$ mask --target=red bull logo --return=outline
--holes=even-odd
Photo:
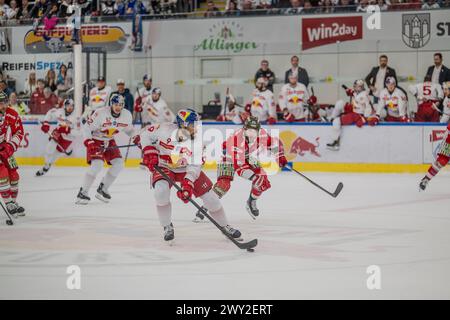
[[[322,157],[318,150],[319,145],[319,137],[315,138],[315,143],[311,142],[304,138],[299,136],[295,133],[291,131],[284,131],[280,133],[280,137],[283,143],[286,152],[286,156],[289,161],[294,161],[297,156],[301,156],[301,157],[305,156],[309,154],[318,157]]]

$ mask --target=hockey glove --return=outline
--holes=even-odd
[[[279,156],[278,159],[278,163],[280,168],[282,168],[286,166],[288,162],[284,154],[283,154]]]
[[[142,98],[138,97],[135,102],[134,109],[135,112],[139,113],[143,111],[143,109],[141,105],[142,103]]]
[[[317,102],[317,97],[313,95],[313,96],[310,97],[307,102],[308,105],[315,105]]]
[[[48,133],[50,129],[50,126],[48,122],[46,121],[42,123],[41,130],[42,131],[45,133]]]
[[[177,195],[184,203],[188,203],[193,193],[194,185],[193,187],[193,182],[187,179],[184,179],[181,184],[181,188],[182,190],[177,192]]]
[[[138,148],[142,150],[142,146],[140,142],[140,135],[134,135],[136,136],[132,137],[132,141],[136,146],[137,144]]]
[[[354,90],[350,88],[347,88],[345,91],[347,96],[352,97],[354,92]]]
[[[10,143],[4,142],[0,144],[0,158],[3,160],[5,160],[11,157],[14,153],[14,148]]]
[[[68,126],[62,126],[58,127],[57,131],[62,134],[69,134],[71,132],[71,128]]]
[[[100,151],[98,146],[93,139],[88,139],[84,141],[84,145],[85,145],[87,149],[87,153],[90,154],[95,154],[100,152],[98,151]]]
[[[283,119],[287,122],[291,122],[295,121],[295,118],[293,114],[291,113],[286,109],[285,108],[283,115]]]
[[[378,124],[380,119],[378,115],[376,115],[368,117],[367,122],[368,120],[368,125],[373,126],[377,125]]]
[[[231,184],[231,177],[223,176],[221,177],[219,177],[213,188],[213,189],[219,197],[220,198],[221,198],[229,191]]]
[[[159,156],[158,152],[155,147],[151,146],[148,146],[143,149],[143,164],[152,172],[156,171],[155,170],[154,166],[159,164]]]

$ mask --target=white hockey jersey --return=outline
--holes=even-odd
[[[97,109],[101,107],[107,106],[109,103],[110,93],[111,95],[112,90],[110,86],[106,86],[102,89],[98,89],[97,87],[92,88],[89,94],[89,106],[91,110],[91,111],[95,111]]]
[[[129,136],[133,136],[134,130],[132,123],[132,115],[128,110],[124,109],[121,112],[120,116],[116,118],[111,114],[111,107],[104,107],[96,110],[88,119],[85,125],[83,126],[85,139],[93,139],[107,142],[113,139],[118,133],[123,132]]]
[[[166,122],[173,123],[175,119],[175,115],[173,113],[169,108],[166,102],[161,98],[157,101],[153,101],[152,97],[148,96],[144,103],[143,107],[142,116],[142,122],[145,124],[151,123],[153,124],[158,123],[162,123]]]
[[[141,97],[142,101],[143,104],[147,98],[147,97],[151,96],[151,92],[153,88],[149,88],[148,90],[145,86],[143,87],[138,89],[136,92],[135,98],[137,99],[137,98]]]
[[[445,98],[443,102],[443,113],[440,120],[441,123],[449,123],[450,119],[450,97],[445,97]]]
[[[377,114],[380,115],[383,113],[383,109],[387,108],[387,115],[394,117],[402,117],[406,116],[407,112],[407,99],[403,91],[397,87],[391,94],[386,88],[382,89],[380,93],[379,98],[377,109]]]
[[[423,82],[425,83],[421,83],[414,85],[412,85],[408,88],[412,95],[416,96],[417,101],[419,104],[427,100],[432,100],[436,101],[438,100],[442,100],[444,95],[443,92],[442,87],[438,84],[430,82]]]
[[[276,108],[274,100],[274,95],[270,90],[260,91],[255,88],[252,93],[250,104],[250,111],[251,115],[258,118],[262,122],[267,121],[269,117],[277,118],[276,112]]]
[[[285,84],[281,89],[279,96],[278,102],[281,110],[287,109],[295,118],[297,120],[306,118],[308,114],[308,110],[305,106],[309,98],[309,94],[306,87],[302,83],[298,83],[294,88],[289,84]]]
[[[353,112],[363,115],[365,117],[369,117],[373,112],[374,111],[368,94],[368,91],[364,90],[358,93],[354,92],[352,97],[351,99],[351,103],[353,107]]]
[[[197,135],[193,140],[189,137],[183,136],[179,130],[177,125],[172,123],[163,123],[146,127],[140,134],[140,140],[143,150],[149,146],[155,148],[159,154],[159,166],[167,168],[176,173],[186,173],[186,178],[192,181],[196,181],[200,174],[203,162],[203,153],[204,149],[201,135]]]
[[[63,127],[70,127],[70,133],[68,134],[62,133],[62,138],[69,141],[73,141],[76,137],[80,135],[80,122],[77,118],[74,111],[68,117],[64,109],[65,108],[51,108],[47,113],[44,118],[44,122],[52,122],[57,121],[56,128]]]

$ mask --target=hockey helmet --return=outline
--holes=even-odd
[[[257,117],[252,116],[248,116],[250,117],[247,117],[244,123],[244,129],[252,129],[258,131],[260,130],[261,126],[261,125]]]
[[[110,100],[111,106],[117,105],[121,105],[123,107],[125,104],[124,98],[123,96],[118,94],[114,94],[111,98]]]
[[[152,89],[151,93],[152,95],[155,94],[159,94],[157,95],[161,96],[162,92],[160,88],[158,87],[156,87]]]
[[[387,77],[385,81],[385,84],[386,86],[391,85],[396,85],[396,81],[394,77]]]
[[[194,110],[190,108],[186,108],[188,109],[183,109],[178,112],[176,116],[176,121],[179,128],[183,128],[188,127],[195,124],[195,122],[199,121],[199,117],[198,113]]]
[[[71,113],[73,112],[74,108],[74,101],[72,99],[68,98],[69,99],[65,99],[63,103],[64,108],[66,112],[70,114]]]
[[[365,84],[363,80],[359,79],[357,80],[355,80],[353,86],[355,91],[361,92],[361,91],[365,90]]]

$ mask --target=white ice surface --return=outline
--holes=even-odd
[[[44,178],[33,177],[37,168],[22,167],[20,202],[27,210],[27,217],[18,219],[13,227],[6,226],[4,218],[0,219],[0,299],[21,298],[61,298],[66,299],[99,298],[190,299],[269,299],[352,298],[372,299],[389,298],[450,298],[450,174],[442,173],[431,182],[426,193],[418,193],[418,185],[421,175],[365,174],[307,174],[331,190],[341,180],[345,185],[342,194],[335,200],[291,173],[283,173],[271,178],[272,188],[259,201],[261,216],[254,222],[244,210],[249,188],[248,181],[237,178],[223,203],[232,225],[239,228],[247,239],[258,238],[259,244],[254,254],[239,250],[230,243],[209,223],[197,224],[191,223],[195,210],[190,206],[179,202],[172,191],[176,244],[170,248],[162,240],[162,230],[157,220],[152,193],[146,172],[139,169],[126,169],[110,190],[113,198],[110,204],[103,204],[93,197],[95,189],[91,190],[92,203],[87,206],[75,206],[74,200],[84,172],[84,168],[53,168]],[[81,269],[81,290],[68,290],[66,268],[77,264]],[[368,290],[366,268],[377,264],[381,269],[381,290]]]

